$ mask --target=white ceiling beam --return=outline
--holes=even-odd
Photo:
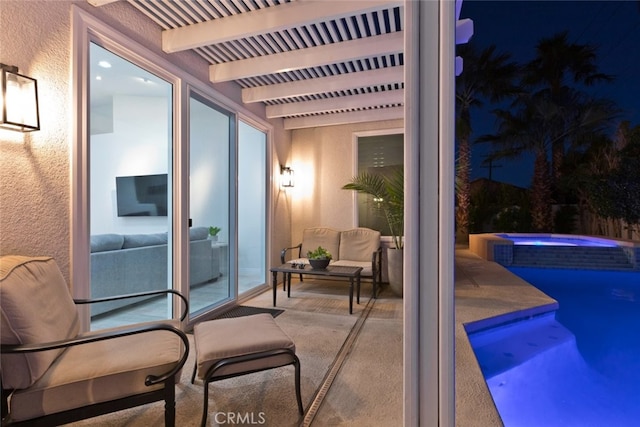
[[[289,28],[313,24],[356,14],[366,13],[402,5],[404,1],[396,0],[340,1],[328,0],[303,1],[299,1],[216,19],[179,28],[164,30],[162,34],[162,44],[164,52],[171,53],[196,48],[283,30]]]
[[[363,87],[402,83],[404,80],[404,66],[394,66],[373,70],[358,72],[347,73],[335,76],[321,77],[308,80],[283,83],[242,89],[242,97],[243,103],[263,102],[269,100],[275,99],[290,98],[321,93],[335,92]]]
[[[342,113],[336,113],[313,116],[290,118],[283,120],[284,128],[288,130],[326,126],[338,125],[376,121],[404,119],[404,107],[392,107],[390,108],[384,108]]]
[[[87,2],[95,7],[99,7],[104,5],[116,2],[120,0],[87,0]]]
[[[284,72],[359,59],[374,56],[383,56],[403,52],[404,35],[402,31],[377,36],[324,45],[282,53],[211,65],[209,69],[209,77],[211,82],[220,82]]]
[[[267,118],[271,118],[292,116],[310,114],[325,113],[335,111],[365,108],[369,107],[391,105],[404,103],[404,90],[394,90],[332,98],[267,106],[266,111]]]

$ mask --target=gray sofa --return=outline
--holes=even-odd
[[[91,236],[91,298],[97,298],[166,288],[168,282],[167,233],[156,233],[152,234],[104,234]],[[195,227],[190,230],[190,282],[192,286],[212,281],[220,277],[220,269],[218,251],[213,249],[208,238],[208,231],[206,227]],[[123,300],[92,304],[90,315],[94,316],[140,301]]]

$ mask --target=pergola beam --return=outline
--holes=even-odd
[[[327,93],[372,86],[378,86],[402,83],[404,80],[404,66],[396,66],[373,70],[341,74],[341,75],[316,78],[309,80],[290,82],[242,89],[242,99],[243,103],[263,102],[274,99],[290,98],[315,94],[320,93]]]
[[[209,69],[209,77],[211,82],[221,82],[278,73],[355,60],[399,53],[403,51],[404,35],[403,31],[399,31],[381,35],[319,46],[276,54],[211,65]]]
[[[403,104],[404,100],[404,90],[392,90],[356,95],[344,96],[333,98],[267,106],[266,111],[267,118],[272,118],[311,114],[325,113],[379,106],[385,106]]]
[[[402,6],[404,1],[392,0],[351,1],[317,0],[310,1],[303,0],[284,4],[254,11],[216,19],[179,28],[164,30],[162,34],[162,44],[164,52],[171,53],[241,39],[301,26],[309,25],[352,15],[367,13],[396,6]]]
[[[113,3],[118,1],[120,0],[87,0],[88,3],[95,7],[100,7],[107,4]]]
[[[327,114],[284,119],[284,128],[288,130],[326,126],[338,125],[376,121],[404,119],[404,107],[392,107],[390,108],[373,109],[351,112]]]

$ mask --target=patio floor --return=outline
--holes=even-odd
[[[502,424],[468,339],[466,331],[481,329],[491,325],[555,309],[556,302],[498,264],[484,260],[465,248],[456,248],[455,295],[456,425],[467,427],[498,426]],[[387,287],[375,304],[344,366],[314,417],[307,425],[378,425],[376,420],[401,426],[401,400],[389,399],[388,389],[393,387],[396,397],[402,396],[402,300],[393,297]],[[290,300],[284,297],[279,298],[279,307],[310,316],[314,314],[340,316],[355,319],[366,305],[355,306],[354,316],[347,315],[345,296],[332,296],[341,292],[322,285],[314,293],[295,284],[294,289],[298,295]],[[248,305],[271,307],[271,291],[244,302]],[[352,399],[344,398],[348,390],[350,396],[359,396],[359,416],[353,413]],[[394,369],[369,369],[380,364]],[[371,372],[386,373],[372,376]],[[326,304],[331,301],[335,306]]]

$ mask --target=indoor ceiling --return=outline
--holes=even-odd
[[[187,0],[126,0],[163,28],[162,47],[167,54],[192,49],[210,63],[209,76],[211,83],[234,81],[242,87],[243,103],[265,103],[267,118],[283,118],[285,129],[292,129],[403,118],[404,90],[404,21],[402,0]],[[99,6],[115,0],[89,0],[92,4]]]

